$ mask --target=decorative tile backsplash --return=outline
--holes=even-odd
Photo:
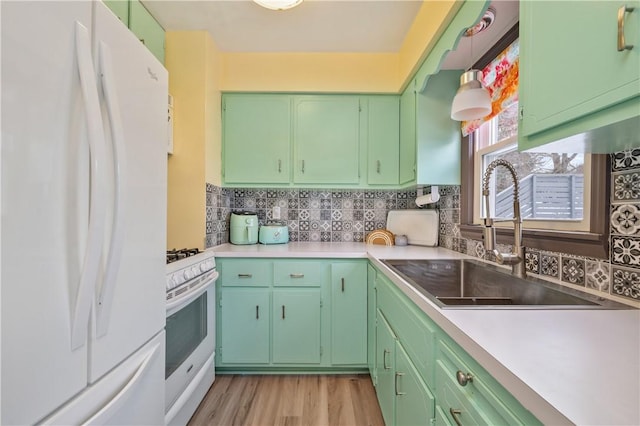
[[[357,242],[364,241],[367,233],[375,229],[386,227],[386,219],[389,209],[415,209],[416,190],[346,190],[221,188],[207,183],[206,247],[229,242],[228,223],[231,211],[248,210],[257,212],[261,224],[273,220],[272,213],[275,206],[280,207],[280,219],[289,226],[290,241]],[[566,283],[616,295],[640,302],[640,148],[611,154],[611,215],[610,260],[593,259],[561,253],[527,249],[525,263],[527,271],[543,278],[551,278]],[[460,186],[440,186],[441,199],[434,207],[439,209],[440,226],[439,233],[439,245],[471,256],[493,260],[493,255],[486,253],[482,242],[460,237]],[[501,250],[508,251],[509,247],[501,246]]]

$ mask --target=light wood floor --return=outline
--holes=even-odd
[[[219,375],[206,396],[191,419],[188,426],[215,425],[227,426],[236,425],[276,426],[337,426],[376,425],[385,426],[370,377],[366,375]]]

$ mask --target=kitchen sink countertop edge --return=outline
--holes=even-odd
[[[397,246],[390,247],[357,243],[312,243],[292,242],[284,245],[263,245],[241,246],[225,244],[212,249],[217,257],[367,258],[422,310],[478,362],[544,424],[640,424],[640,313],[639,309],[621,310],[557,309],[483,310],[441,309],[383,263],[381,259],[476,259],[441,247]]]

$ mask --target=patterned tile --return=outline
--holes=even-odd
[[[595,289],[609,294],[610,284],[610,265],[606,262],[586,260],[585,268],[586,280],[585,287]]]
[[[562,260],[562,281],[567,282],[572,284],[584,286],[585,284],[585,261],[581,259],[564,257],[563,255]]]
[[[611,218],[611,232],[624,235],[635,235],[640,233],[640,209],[635,204],[623,204],[621,205],[612,205]]]
[[[525,263],[526,271],[531,273],[540,274],[540,253],[537,251],[529,250],[525,252]]]
[[[552,255],[541,253],[540,268],[541,274],[552,277],[557,278],[559,277],[559,256]]]
[[[611,239],[611,263],[636,268],[640,268],[640,238],[612,236]]]
[[[640,199],[640,172],[622,172],[620,173],[612,173],[612,202],[621,202]]]
[[[618,152],[611,155],[612,163],[612,171],[617,171],[630,169],[635,168],[640,168],[640,148],[635,148],[635,149]]]
[[[634,300],[640,300],[640,272],[636,271],[623,269],[614,267],[612,273],[612,289],[611,293],[617,295],[625,297]]]

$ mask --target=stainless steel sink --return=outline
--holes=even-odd
[[[453,260],[383,260],[381,261],[435,303],[442,308],[461,308],[508,309],[521,308],[568,309],[633,309],[632,307],[545,281],[532,277],[520,278],[501,268],[475,260]]]

